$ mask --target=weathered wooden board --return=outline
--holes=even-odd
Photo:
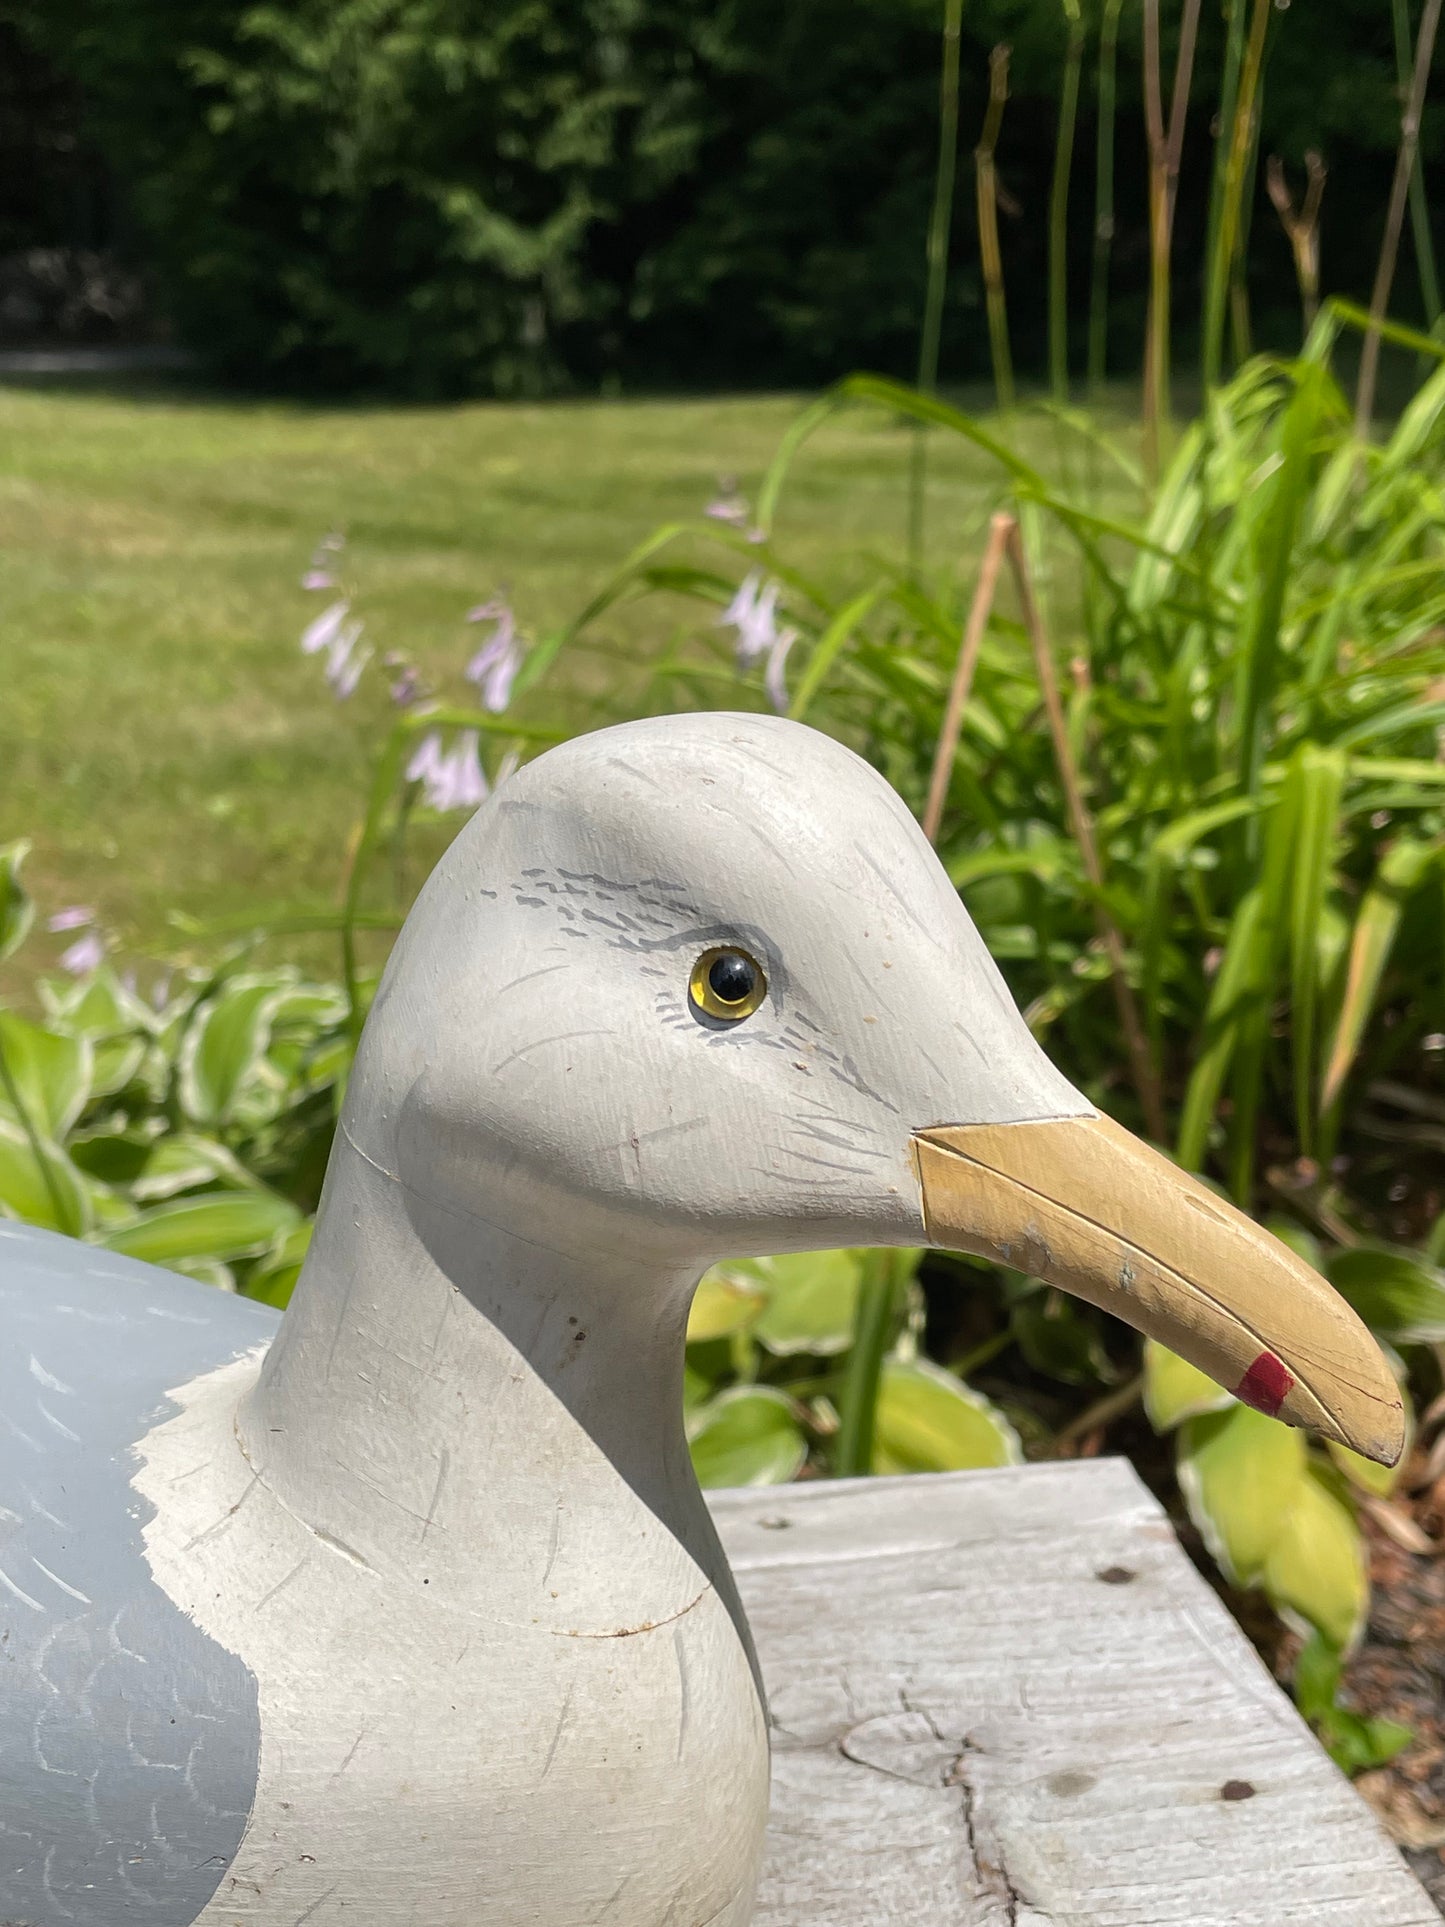
[[[754,1627],[771,1701],[774,1750],[772,1818],[758,1927],[1439,1927],[1439,1916],[1357,1795],[1335,1769],[1179,1546],[1162,1512],[1124,1461],[1094,1461],[910,1479],[834,1483],[714,1495],[713,1506]]]

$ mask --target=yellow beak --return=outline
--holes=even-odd
[[[1404,1448],[1404,1416],[1398,1387],[1368,1329],[1317,1272],[1261,1227],[1103,1115],[1044,1122],[930,1128],[914,1135],[926,1228],[932,1244],[1001,1262],[1058,1286],[1119,1317],[1193,1363],[1247,1404],[1274,1417],[1309,1428],[1385,1465],[1395,1464]]]

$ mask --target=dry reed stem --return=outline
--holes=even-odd
[[[1017,586],[1071,824],[1087,878],[1093,890],[1095,919],[1109,964],[1116,1003],[1128,1053],[1131,1077],[1142,1107],[1149,1136],[1159,1143],[1166,1141],[1166,1123],[1161,1084],[1153,1064],[1137,1001],[1127,977],[1124,938],[1103,900],[1103,870],[1092,821],[1071,746],[1052,651],[1034,591],[1017,521],[1006,533],[1007,553]]]
[[[1201,0],[1185,0],[1166,131],[1161,86],[1158,0],[1144,0],[1143,18],[1145,118],[1149,157],[1149,199],[1151,270],[1145,358],[1144,434],[1146,465],[1151,476],[1159,471],[1161,425],[1170,413],[1169,355],[1172,231]]]
[[[969,696],[1009,537],[1017,527],[1016,519],[1006,511],[996,512],[991,520],[988,541],[961,642],[933,762],[922,826],[930,845],[936,843]]]
[[[1355,431],[1360,441],[1367,439],[1372,421],[1381,341],[1380,329],[1391,293],[1411,176],[1416,164],[1420,124],[1441,10],[1441,0],[1425,0],[1416,43],[1414,66],[1401,125],[1401,137],[1385,229],[1370,306],[1370,323],[1363,345],[1356,398]]]
[[[1008,95],[1009,46],[1000,44],[991,51],[989,97],[984,126],[975,152],[977,204],[982,268],[998,407],[1004,411],[1013,407],[1014,391],[998,223],[998,194],[995,153],[1004,108]]]
[[[1300,208],[1296,211],[1285,176],[1283,163],[1278,156],[1270,156],[1266,170],[1266,188],[1291,246],[1301,297],[1305,334],[1309,332],[1318,312],[1320,246],[1319,239],[1319,216],[1327,171],[1318,152],[1312,149],[1306,154],[1307,186]]]

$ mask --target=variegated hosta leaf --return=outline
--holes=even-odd
[[[805,1463],[807,1444],[792,1401],[783,1394],[766,1386],[731,1388],[694,1412],[688,1422],[689,1444],[699,1483],[708,1488],[785,1483],[793,1478]]]
[[[1237,1404],[1227,1412],[1189,1419],[1180,1433],[1178,1463],[1180,1485],[1191,1517],[1227,1577],[1244,1586],[1259,1584],[1270,1549],[1295,1500],[1304,1477],[1307,1452],[1303,1433]]]
[[[1020,1463],[1023,1453],[1016,1430],[991,1402],[944,1368],[928,1361],[891,1358],[883,1364],[875,1419],[873,1470],[878,1473],[906,1473],[964,1469]]]
[[[1314,1627],[1338,1647],[1348,1645],[1358,1634],[1368,1602],[1368,1581],[1363,1546],[1345,1479],[1327,1459],[1310,1453],[1302,1433],[1237,1404],[1229,1412],[1187,1420],[1179,1436],[1178,1475],[1190,1514],[1227,1577],[1244,1586],[1262,1585],[1273,1606],[1294,1623]]]
[[[1144,1347],[1144,1402],[1146,1414],[1156,1432],[1163,1434],[1171,1431],[1188,1419],[1225,1410],[1235,1402],[1231,1394],[1204,1373],[1154,1340],[1147,1340]]]
[[[1264,1587],[1273,1605],[1288,1618],[1314,1628],[1339,1648],[1350,1648],[1362,1628],[1370,1594],[1362,1537],[1337,1472],[1315,1461],[1308,1464],[1294,1499],[1275,1536],[1264,1565]]]
[[[767,1305],[752,1329],[753,1335],[767,1350],[780,1357],[806,1353],[833,1356],[845,1351],[852,1342],[861,1270],[859,1256],[848,1249],[772,1256],[742,1269],[758,1278],[767,1294]]]
[[[33,903],[20,878],[20,870],[29,849],[29,842],[17,841],[0,847],[0,962],[10,956],[20,947],[32,924],[34,912]]]
[[[109,1230],[98,1240],[110,1249],[166,1267],[184,1259],[215,1259],[227,1261],[258,1255],[300,1221],[300,1213],[290,1201],[261,1187],[214,1193],[163,1203],[143,1213],[129,1224]]]
[[[0,1215],[73,1236],[85,1236],[93,1221],[92,1195],[89,1183],[62,1149],[41,1139],[39,1160],[26,1134],[15,1121],[0,1115]]]
[[[708,1271],[698,1285],[689,1313],[687,1339],[690,1344],[703,1343],[730,1336],[754,1323],[767,1303],[767,1294],[759,1279],[744,1272],[741,1267],[722,1265]]]
[[[1395,1343],[1438,1343],[1445,1339],[1445,1272],[1415,1252],[1381,1244],[1363,1244],[1335,1253],[1328,1265],[1329,1280],[1370,1328]]]
[[[9,1011],[0,1011],[0,1045],[8,1075],[31,1123],[46,1137],[61,1142],[74,1124],[90,1096],[94,1061],[92,1046],[88,1038],[65,1035],[36,1024]],[[8,1106],[8,1091],[0,1087],[0,1106]]]

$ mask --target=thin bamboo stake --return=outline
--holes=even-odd
[[[1062,0],[1069,28],[1050,197],[1049,290],[1048,322],[1051,381],[1054,401],[1066,406],[1068,397],[1067,215],[1085,31],[1079,0]]]
[[[1307,187],[1299,209],[1295,209],[1280,157],[1271,155],[1267,164],[1266,177],[1267,191],[1290,243],[1301,297],[1304,332],[1307,336],[1317,315],[1319,302],[1319,214],[1327,173],[1318,151],[1310,150],[1306,155]]]
[[[1402,121],[1397,162],[1370,308],[1370,324],[1364,339],[1356,398],[1355,433],[1362,441],[1368,436],[1373,414],[1381,338],[1380,332],[1392,286],[1409,185],[1418,149],[1419,130],[1441,10],[1441,0],[1425,0],[1416,44],[1414,66]]]
[[[1103,899],[1104,876],[1095,833],[1071,746],[1052,652],[1034,591],[1018,526],[1016,522],[1006,536],[1007,553],[1018,590],[1073,833],[1093,892],[1095,919],[1109,964],[1114,994],[1128,1054],[1132,1079],[1144,1113],[1147,1132],[1157,1143],[1165,1140],[1166,1124],[1161,1083],[1154,1067],[1138,1005],[1127,975],[1124,939]]]
[[[1114,147],[1117,92],[1117,43],[1122,0],[1105,0],[1101,24],[1097,95],[1096,194],[1087,368],[1089,393],[1096,398],[1105,380],[1107,360],[1108,292],[1109,269],[1115,228],[1114,203]]]
[[[934,394],[938,378],[942,321],[947,282],[954,187],[956,177],[962,0],[945,0],[940,88],[939,144],[934,192],[927,241],[927,282],[918,367],[918,386],[923,393]],[[916,580],[923,560],[926,480],[926,425],[920,422],[913,425],[909,502],[909,572]]]
[[[1001,43],[990,54],[990,84],[987,110],[979,144],[975,150],[978,219],[981,255],[997,401],[1000,411],[1012,409],[1015,400],[998,223],[998,202],[995,154],[1007,92],[1010,49]]]
[[[1418,149],[1411,172],[1409,197],[1413,239],[1427,332],[1433,330],[1441,312],[1441,295],[1421,159]],[[1398,86],[1403,99],[1409,82],[1410,58],[1408,0],[1392,0]]]
[[[1184,0],[1167,130],[1164,121],[1160,67],[1159,0],[1144,0],[1144,79],[1146,127],[1150,157],[1149,184],[1151,267],[1145,367],[1144,429],[1146,467],[1152,476],[1158,472],[1161,434],[1165,431],[1170,412],[1170,310],[1172,233],[1184,131],[1198,27],[1201,0]]]
[[[1004,510],[992,516],[987,545],[961,642],[934,757],[922,826],[930,845],[936,843],[975,671],[1010,533],[1018,527],[1015,517]]]

